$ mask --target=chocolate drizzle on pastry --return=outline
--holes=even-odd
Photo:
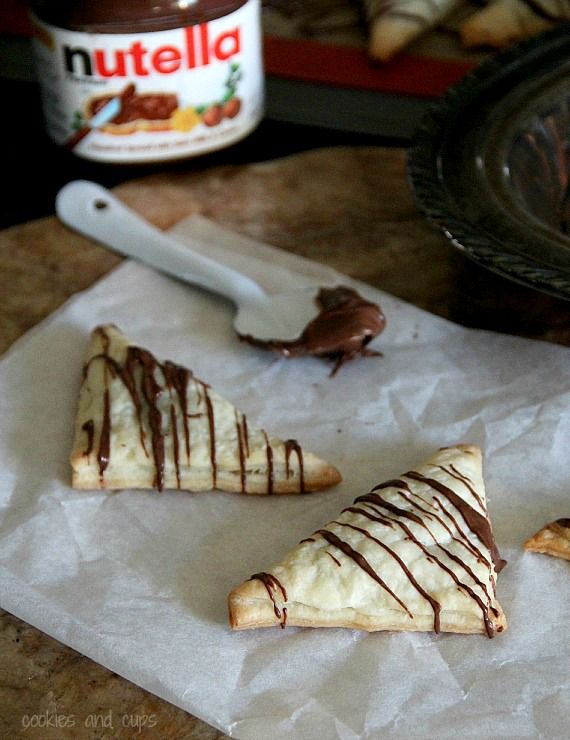
[[[127,390],[131,400],[139,429],[139,440],[145,456],[152,459],[155,471],[153,485],[159,490],[163,490],[165,483],[167,456],[165,441],[167,435],[171,436],[172,462],[177,487],[181,488],[181,464],[190,465],[192,458],[192,444],[190,420],[205,416],[207,421],[209,454],[213,489],[217,484],[218,468],[215,412],[209,386],[194,377],[190,370],[169,361],[161,363],[147,350],[130,344],[126,349],[126,355],[122,363],[109,355],[110,339],[103,326],[95,330],[101,341],[102,351],[92,356],[83,368],[83,382],[87,382],[91,367],[96,363],[103,362],[104,384],[102,418],[98,436],[94,418],[87,419],[81,427],[87,438],[83,456],[95,454],[101,486],[104,487],[106,471],[110,462],[113,413],[110,386],[111,379],[119,379]],[[236,440],[242,493],[247,493],[247,460],[250,454],[249,432],[246,416],[234,409]],[[287,440],[284,444],[286,475],[288,479],[297,472],[300,492],[305,491],[303,451],[295,440]],[[267,493],[273,493],[275,485],[274,449],[266,433],[262,432],[265,437],[267,468]],[[196,390],[198,413],[189,413],[189,387],[191,380]],[[297,466],[293,469],[291,455],[296,456]]]
[[[207,414],[209,430],[209,436],[210,458],[212,469],[212,487],[216,488],[217,480],[216,442],[215,420],[212,402],[208,391],[208,387],[205,383],[201,383],[207,410]]]
[[[372,520],[390,527],[397,526],[402,529],[407,538],[423,551],[429,560],[444,570],[455,582],[457,586],[477,602],[481,609],[486,630],[490,637],[493,633],[492,625],[489,615],[491,597],[485,585],[476,575],[467,563],[437,541],[429,527],[421,517],[409,511],[396,506],[385,500],[375,491],[386,487],[385,484],[372,490],[369,494],[358,497],[354,503],[368,503],[377,516],[365,509],[352,506],[349,510],[367,517]],[[433,542],[447,557],[460,566],[473,581],[485,594],[488,603],[486,605],[470,586],[459,580],[455,573],[448,567],[415,536],[409,527],[400,519],[408,519],[426,530]],[[405,566],[400,563],[416,589],[428,600],[434,610],[434,631],[439,633],[439,616],[440,606],[435,604],[433,598],[419,589]],[[382,509],[400,518],[396,519],[385,515],[378,515],[378,509]],[[392,480],[391,484],[399,482]]]
[[[326,529],[320,529],[315,533],[320,535],[330,544],[337,548],[352,560],[374,580],[405,610],[409,617],[413,619],[413,615],[405,604],[390,588],[372,567],[365,557],[356,550],[348,543],[342,540],[332,532]]]
[[[238,444],[238,454],[240,469],[241,492],[245,494],[247,481],[245,461],[247,454],[246,449],[247,443],[247,439],[244,433],[244,427],[236,409],[235,411],[236,436]]]
[[[165,380],[168,387],[175,390],[182,420],[188,419],[188,401],[187,397],[188,387],[188,383],[192,376],[191,372],[186,368],[177,365],[167,360],[162,366]],[[190,442],[189,423],[184,423],[183,427],[184,431],[184,435],[186,458],[186,462],[190,465]],[[174,404],[170,407],[176,412],[176,407]]]
[[[271,494],[273,493],[274,485],[274,471],[273,450],[269,439],[267,433],[264,432],[265,442],[266,447],[267,469],[267,483],[268,493]]]
[[[405,481],[397,479],[388,481],[373,488],[370,493],[357,497],[353,506],[345,510],[362,515],[388,527],[398,526],[409,540],[419,547],[431,562],[441,568],[454,580],[458,587],[478,604],[481,609],[486,631],[490,638],[495,634],[491,614],[498,617],[498,611],[491,606],[491,597],[485,585],[468,564],[438,541],[425,520],[436,519],[451,534],[451,530],[436,513],[432,513],[413,499],[411,490]],[[471,507],[458,495],[439,481],[424,476],[414,471],[410,471],[403,476],[426,484],[443,494],[450,503],[459,511],[469,527],[491,553],[497,574],[507,564],[501,559],[492,534],[488,518]],[[486,599],[486,604],[472,587],[458,578],[454,571],[450,568],[418,539],[402,519],[407,519],[427,531],[437,548],[460,567],[475,585],[483,591]],[[390,548],[363,529],[357,528],[366,536],[374,540],[399,561],[400,565],[416,589],[428,600],[434,612],[434,631],[439,632],[439,618],[440,606],[433,597],[423,590],[415,580],[409,570]],[[424,513],[423,517],[407,509],[401,508],[381,497],[381,490],[398,488],[407,493],[404,497],[407,502]],[[472,544],[462,530],[456,527],[461,538],[452,535],[453,540],[462,544],[480,562],[490,565],[479,549]],[[438,467],[465,484],[480,503],[482,499],[475,493],[468,478],[456,470],[452,473],[443,466]],[[449,514],[440,501],[439,505],[442,512]],[[356,505],[367,504],[369,509]]]
[[[290,463],[290,458],[291,452],[295,452],[298,463],[300,492],[305,493],[304,478],[304,467],[302,450],[298,442],[294,439],[287,439],[285,442],[285,453],[286,477],[288,478],[292,475],[292,471]]]
[[[502,560],[498,551],[488,518],[473,508],[452,490],[440,482],[432,478],[425,477],[418,473],[411,471],[404,476],[425,484],[440,492],[461,514],[469,528],[474,532],[482,543],[486,546],[490,553],[495,567],[495,572],[498,573],[505,567],[506,561]]]
[[[276,352],[287,357],[310,355],[331,359],[335,362],[331,375],[334,375],[343,364],[360,356],[380,356],[379,352],[368,349],[367,345],[385,328],[386,320],[382,311],[378,305],[364,299],[353,289],[342,286],[332,288],[321,288],[316,299],[320,311],[316,317],[311,320],[297,339],[289,341],[275,339],[261,340],[249,335],[240,335],[240,339],[258,347]]]
[[[369,493],[356,497],[351,506],[344,509],[339,517],[300,542],[298,547],[307,547],[307,558],[319,552],[328,555],[336,568],[346,567],[348,559],[371,578],[395,603],[386,609],[400,608],[411,621],[421,613],[410,600],[410,590],[402,585],[402,576],[430,607],[433,614],[433,630],[437,633],[446,628],[443,614],[448,592],[454,588],[475,604],[481,615],[482,630],[490,637],[504,629],[503,617],[495,598],[496,575],[506,564],[499,554],[487,515],[484,496],[476,492],[476,484],[463,472],[452,465],[433,464],[434,476],[441,478],[441,473],[457,482],[456,489],[464,488],[467,501],[437,478],[427,475],[427,467],[405,473],[401,478],[393,479],[372,488]],[[263,581],[276,610],[275,591],[279,586],[285,604],[287,600],[285,588],[273,574],[263,574]],[[374,555],[375,547],[382,549],[388,557]],[[326,541],[324,547],[314,545],[320,537]],[[282,627],[281,611],[274,611]],[[300,554],[294,558],[295,562],[303,562]]]
[[[110,454],[110,431],[111,427],[110,414],[110,400],[108,387],[106,388],[104,394],[103,422],[102,426],[97,455],[99,470],[99,476],[101,482],[104,478],[104,473],[108,465]]]
[[[280,622],[281,628],[285,628],[287,619],[287,610],[285,606],[279,607],[276,597],[276,592],[280,591],[283,603],[287,601],[287,593],[285,589],[278,579],[272,574],[265,572],[260,572],[251,576],[249,580],[260,580],[263,584],[273,605],[273,610],[276,617]]]
[[[88,419],[82,426],[82,430],[86,433],[87,437],[87,444],[83,455],[87,457],[90,455],[93,449],[94,431],[94,423],[92,419]]]

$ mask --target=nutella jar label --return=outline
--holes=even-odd
[[[220,18],[173,30],[123,34],[109,33],[86,33],[61,29],[45,23],[35,17],[34,55],[41,85],[43,106],[48,134],[58,144],[72,150],[80,157],[101,162],[140,163],[182,158],[220,149],[237,141],[254,129],[263,114],[263,77],[260,8],[260,0],[249,0],[238,9]]]

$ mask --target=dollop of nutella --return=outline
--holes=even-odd
[[[333,360],[335,364],[331,372],[332,376],[347,362],[361,356],[381,356],[380,352],[371,350],[366,346],[386,327],[386,320],[380,306],[363,298],[354,289],[344,286],[338,286],[333,288],[321,288],[316,298],[316,303],[320,310],[317,316],[310,321],[297,339],[286,341],[275,339],[261,340],[249,335],[240,335],[240,339],[254,346],[273,351],[288,357],[294,357],[311,355]]]

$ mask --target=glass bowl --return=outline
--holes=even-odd
[[[441,230],[453,244],[478,263],[506,277],[555,296],[570,299],[570,24],[563,25],[499,53],[478,67],[450,89],[421,121],[408,152],[407,168],[410,185],[417,205],[431,223]]]

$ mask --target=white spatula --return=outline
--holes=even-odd
[[[250,278],[191,249],[150,224],[101,186],[93,182],[78,180],[65,185],[56,197],[56,212],[61,221],[73,229],[120,254],[137,260],[178,279],[207,289],[230,299],[238,308],[233,325],[240,336],[251,336],[259,340],[277,339],[287,341],[296,339],[319,311],[315,298],[319,290],[318,286],[269,295]]]

